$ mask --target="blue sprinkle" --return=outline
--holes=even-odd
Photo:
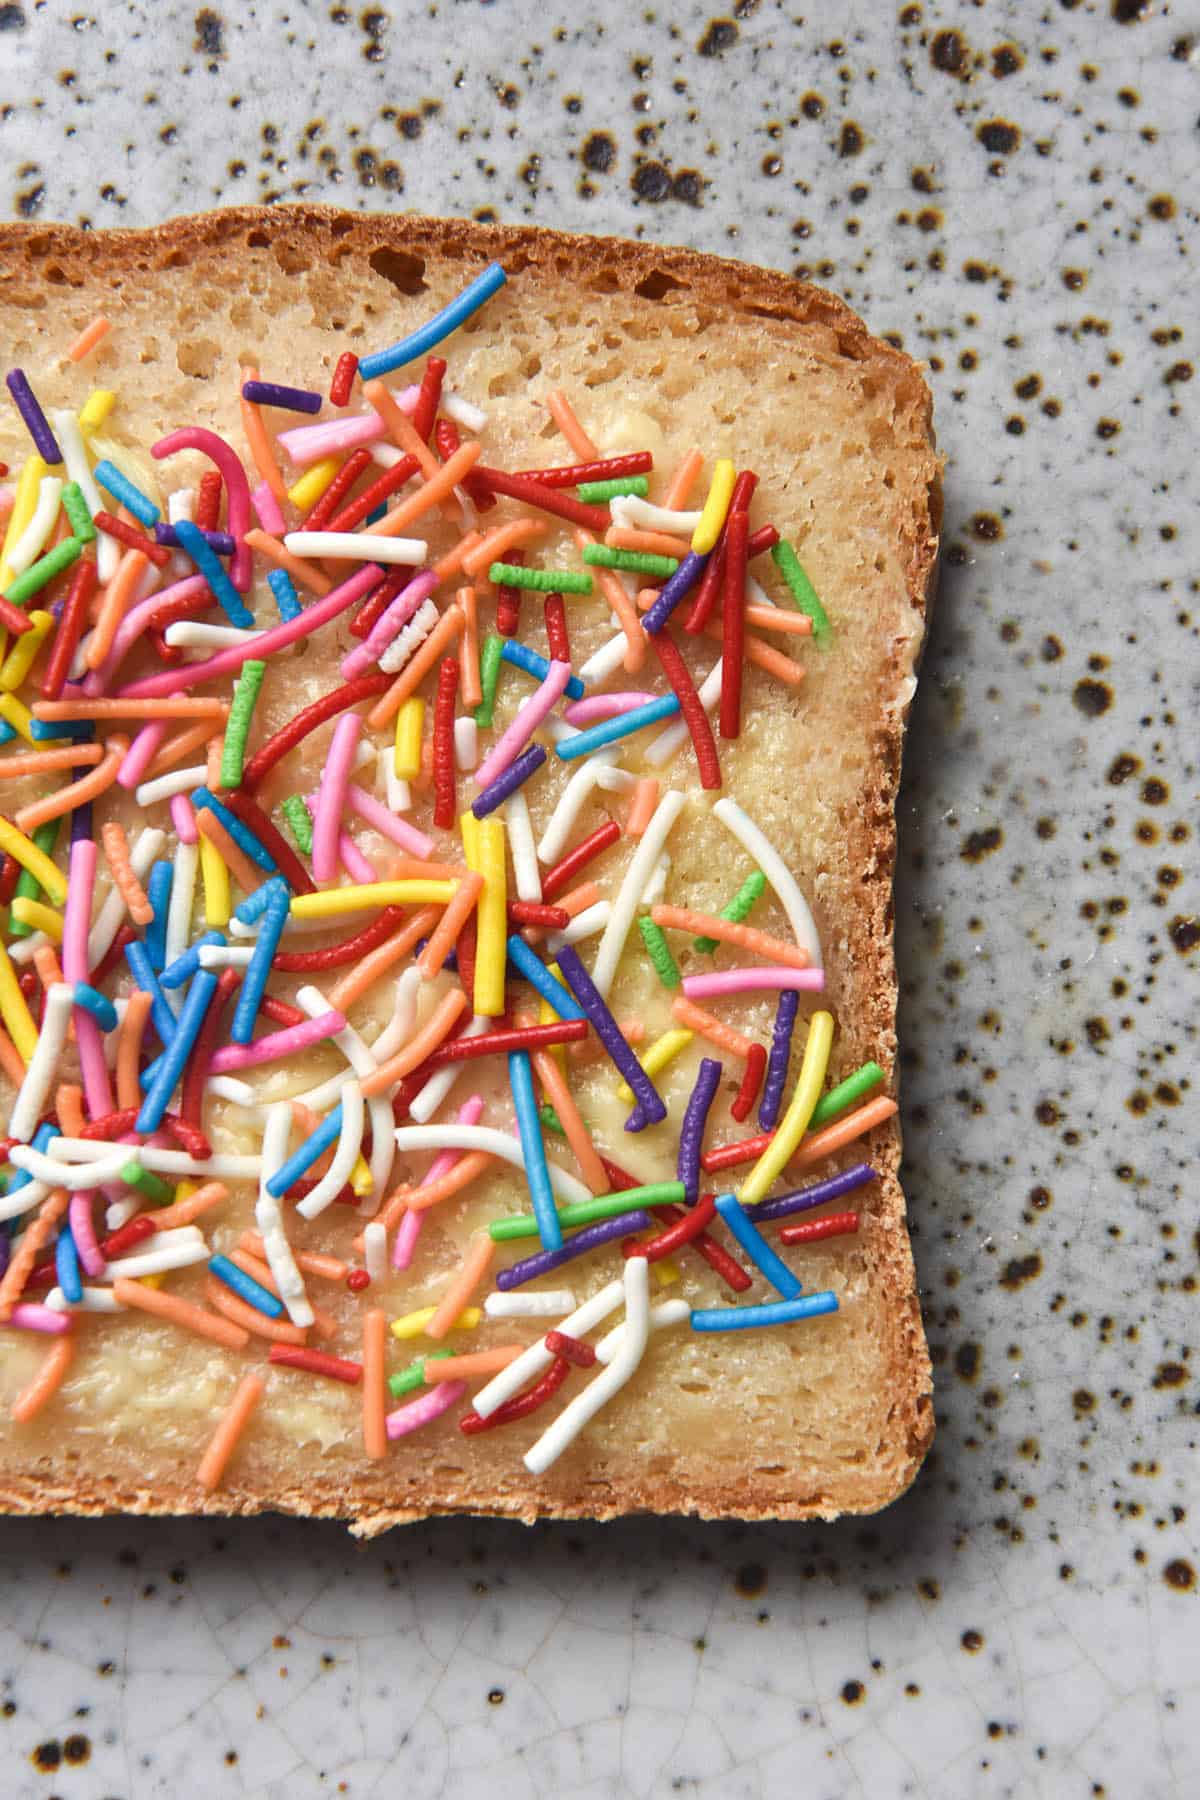
[[[180,520],[174,525],[180,547],[196,565],[233,626],[241,628],[253,628],[254,618],[246,607],[226,571],[200,529],[190,521]]]
[[[838,1308],[837,1296],[831,1290],[772,1303],[692,1311],[690,1319],[692,1329],[703,1332],[716,1332],[782,1324],[836,1312]]]
[[[310,1136],[280,1167],[267,1181],[267,1192],[276,1198],[282,1198],[341,1134],[342,1106],[338,1103]]]
[[[165,989],[172,990],[183,986],[200,968],[199,952],[202,947],[213,946],[224,946],[227,941],[223,932],[213,929],[206,932],[161,972],[161,986]]]
[[[88,984],[80,982],[74,985],[74,1003],[88,1011],[97,1022],[102,1030],[106,1033],[117,1030],[118,1016],[115,1007],[110,999]]]
[[[64,1227],[59,1233],[55,1249],[55,1267],[57,1283],[69,1305],[78,1304],[82,1299],[82,1285],[78,1254],[74,1239],[70,1230]]]
[[[422,327],[389,348],[375,353],[361,360],[358,373],[363,381],[385,375],[427,353],[459,327],[506,283],[505,271],[498,263],[491,263],[453,300]]]
[[[727,1193],[716,1197],[716,1208],[730,1232],[745,1253],[786,1300],[794,1300],[802,1293],[801,1283],[794,1273],[782,1260],[767,1241],[733,1194]]]
[[[281,620],[286,623],[299,616],[303,609],[291,577],[285,569],[276,568],[269,571],[267,577],[268,584],[275,599]]]
[[[147,529],[152,528],[160,519],[160,508],[109,460],[103,459],[96,463],[93,472],[97,483],[120,504],[125,506]]]
[[[680,711],[680,702],[674,694],[667,694],[579,733],[573,737],[560,740],[555,747],[557,755],[563,760],[571,760],[588,754],[608,744],[619,740],[649,725],[671,717]]]
[[[154,918],[145,928],[144,939],[152,966],[156,972],[162,972],[165,962],[165,933],[174,875],[173,863],[163,859],[153,865],[146,886],[147,899],[154,910]]]
[[[518,934],[513,934],[507,941],[507,954],[509,962],[519,974],[523,976],[563,1019],[579,1019],[587,1017],[584,1010],[564,984],[560,982]]]
[[[219,1254],[211,1257],[208,1266],[210,1272],[229,1287],[244,1301],[261,1313],[273,1319],[279,1318],[284,1310],[282,1302],[236,1264],[224,1256]]]
[[[541,681],[545,680],[550,672],[550,660],[515,639],[505,639],[501,651],[502,659]],[[565,692],[570,699],[577,699],[583,697],[585,690],[582,680],[573,674],[567,683]]]
[[[277,874],[277,865],[255,834],[237,817],[214,796],[206,786],[201,786],[192,792],[191,798],[194,808],[210,808],[234,840],[250,859],[269,874]]]

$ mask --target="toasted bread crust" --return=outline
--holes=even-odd
[[[940,466],[933,448],[930,395],[916,363],[876,337],[838,297],[775,272],[678,249],[510,226],[480,226],[464,221],[344,214],[332,209],[298,206],[274,211],[240,208],[177,219],[151,230],[94,233],[48,224],[0,226],[0,310],[88,295],[85,319],[101,300],[106,285],[117,272],[167,270],[198,257],[237,257],[254,234],[344,262],[386,254],[461,265],[461,282],[493,259],[534,288],[543,270],[595,293],[641,294],[651,302],[680,286],[728,326],[743,318],[766,318],[827,342],[831,354],[862,366],[897,395],[895,404],[927,446],[920,479],[904,497],[897,550],[915,623],[911,636],[894,641],[874,732],[871,778],[856,819],[847,823],[863,876],[852,951],[859,970],[854,1039],[894,1066],[896,987],[892,942],[895,806],[911,681],[935,580],[940,518]],[[296,1484],[261,1492],[233,1473],[211,1498],[199,1494],[191,1467],[180,1466],[177,1481],[100,1478],[82,1461],[0,1473],[0,1510],[19,1513],[248,1514],[266,1510],[350,1519],[361,1536],[431,1514],[466,1511],[531,1520],[540,1516],[603,1519],[638,1511],[746,1518],[825,1518],[880,1509],[909,1486],[933,1438],[931,1381],[899,1184],[900,1134],[893,1124],[874,1132],[864,1147],[882,1173],[869,1278],[885,1322],[889,1404],[887,1441],[865,1444],[858,1467],[831,1466],[809,1492],[759,1494],[753,1481],[711,1480],[703,1468],[644,1478],[637,1469],[540,1485],[530,1481],[517,1457],[508,1480],[463,1469],[445,1489],[397,1491],[387,1463],[364,1468],[347,1483],[308,1466]]]

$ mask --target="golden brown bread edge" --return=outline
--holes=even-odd
[[[678,283],[732,320],[741,315],[827,331],[838,354],[855,363],[869,362],[911,402],[916,399],[930,450],[928,485],[912,497],[900,551],[910,602],[924,624],[933,598],[941,517],[940,463],[933,453],[932,400],[918,366],[902,352],[878,339],[839,297],[776,272],[680,248],[541,230],[416,216],[352,214],[304,205],[277,209],[237,208],[183,217],[146,230],[93,233],[54,223],[0,225],[0,305],[43,305],[84,284],[102,286],[148,252],[162,269],[185,265],[192,254],[228,250],[233,258],[255,237],[287,255],[281,240],[352,266],[356,258],[383,258],[403,281],[407,257],[461,262],[464,282],[492,259],[529,281],[541,270],[575,274],[590,291],[658,298]],[[264,1511],[354,1519],[353,1530],[364,1537],[432,1514],[466,1512],[532,1521],[536,1517],[605,1519],[640,1512],[749,1519],[806,1519],[876,1511],[898,1497],[914,1479],[933,1437],[931,1373],[915,1288],[898,1171],[901,1147],[898,1120],[872,1133],[862,1148],[881,1172],[879,1210],[886,1224],[871,1280],[891,1324],[889,1442],[870,1446],[862,1467],[832,1472],[818,1490],[762,1503],[749,1485],[689,1479],[686,1467],[667,1478],[581,1481],[577,1492],[555,1494],[553,1508],[539,1508],[519,1460],[508,1480],[477,1484],[465,1474],[452,1501],[404,1504],[389,1488],[387,1466],[367,1466],[349,1483],[307,1471],[303,1485],[265,1495],[239,1485],[236,1474],[213,1496],[197,1495],[193,1469],[180,1467],[177,1482],[146,1487],[93,1475],[82,1463],[70,1482],[38,1471],[6,1472],[0,1489],[0,1512],[94,1516],[110,1513],[247,1515]],[[872,788],[863,796],[860,851],[863,880],[857,943],[873,967],[868,1017],[857,1022],[884,1062],[894,1062],[897,989],[892,945],[895,814],[907,706],[882,706],[875,736]],[[891,695],[902,693],[904,644],[894,646]]]

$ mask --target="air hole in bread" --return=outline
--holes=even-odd
[[[418,295],[427,288],[424,279],[425,263],[423,258],[386,246],[380,246],[371,253],[368,259],[371,268],[401,293],[410,296]]]
[[[661,302],[667,294],[675,290],[685,288],[687,284],[677,279],[662,269],[652,269],[634,288],[634,293],[647,300],[654,302]]]
[[[186,267],[189,259],[186,251],[182,247],[177,247],[168,252],[161,260],[157,266],[161,269],[172,269]]]
[[[206,339],[194,339],[179,343],[177,350],[177,365],[181,373],[194,379],[205,380],[212,379],[221,349],[214,341]]]
[[[744,310],[752,316],[789,323],[797,323],[797,316],[791,309],[756,305],[748,305]]]
[[[270,247],[270,237],[266,232],[260,229],[254,229],[248,233],[245,241],[248,249],[266,249]]]
[[[152,337],[148,337],[143,339],[139,347],[139,364],[144,365],[149,365],[157,362],[159,354],[159,345],[157,340]]]
[[[285,240],[279,238],[273,246],[275,257],[281,268],[286,274],[294,275],[306,272],[310,266],[309,257],[299,248]]]

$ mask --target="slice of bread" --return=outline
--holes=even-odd
[[[79,408],[93,386],[118,396],[103,432],[160,498],[204,467],[196,458],[156,466],[145,451],[162,433],[197,422],[224,434],[250,466],[238,408],[242,369],[325,393],[338,355],[387,346],[433,315],[492,259],[506,268],[508,284],[443,346],[451,387],[487,412],[485,461],[509,470],[576,461],[543,406],[547,390],[563,388],[603,454],[651,449],[654,501],[687,450],[758,473],[751,528],[770,521],[797,547],[835,628],[831,645],[778,639],[807,669],[798,691],[748,668],[740,740],[720,745],[725,784],[778,847],[810,902],[824,949],[826,995],[802,997],[790,1089],[814,1003],[829,1008],[838,1024],[830,1082],[873,1057],[895,1083],[894,816],[902,741],[935,571],[941,492],[928,389],[916,364],[876,337],[835,296],[770,272],[681,250],[523,229],[300,208],[214,212],[147,231],[93,233],[49,225],[0,227],[0,334],[8,365],[25,368],[45,409]],[[898,1174],[901,1136],[893,1119],[818,1172],[870,1159],[880,1178],[857,1195],[860,1232],[788,1254],[806,1289],[834,1289],[839,1313],[781,1329],[704,1336],[684,1328],[657,1333],[635,1378],[544,1476],[531,1477],[520,1459],[547,1419],[464,1438],[452,1413],[370,1462],[363,1456],[358,1391],[265,1365],[265,1343],[238,1357],[142,1315],[78,1320],[79,1350],[63,1390],[31,1424],[11,1423],[7,1408],[44,1356],[45,1341],[9,1331],[0,1376],[0,1508],[26,1512],[287,1512],[348,1518],[362,1534],[437,1512],[603,1518],[640,1510],[748,1518],[825,1518],[880,1509],[909,1485],[933,1436],[930,1378]],[[671,841],[670,902],[715,913],[752,868],[700,795],[690,745],[659,774],[691,796]],[[445,1287],[471,1228],[529,1203],[522,1185],[500,1170],[436,1212],[412,1269],[388,1284],[380,1301],[393,1316],[432,1302]],[[626,1138],[608,1064],[580,1064],[571,1079],[601,1148],[645,1179],[673,1175],[677,1124],[704,1045],[698,1039],[659,1081],[675,1124]],[[298,654],[269,667],[251,745],[332,685],[351,639],[345,616]],[[196,1484],[196,1463],[244,1368],[263,1366],[269,1386],[220,1488],[209,1496]],[[671,1023],[668,999],[630,947],[611,998],[618,1018],[644,1017],[649,1040]],[[263,786],[264,806],[315,787],[330,738],[325,726]],[[340,1286],[314,1281],[311,1296],[339,1320],[338,1353],[356,1357],[363,1303]],[[599,598],[569,605],[575,666],[613,631]],[[253,1191],[244,1183],[206,1227],[214,1248],[228,1249],[253,1219]],[[347,1254],[354,1223],[336,1206],[296,1236],[305,1247]],[[713,1009],[768,1044],[775,996],[754,994]],[[559,1272],[581,1298],[619,1271],[619,1246]],[[532,1340],[544,1322],[507,1319],[450,1342],[457,1349]],[[685,1255],[674,1292],[703,1308],[723,1294],[705,1263]],[[205,1118],[220,1148],[258,1149],[235,1109],[219,1101]],[[727,1110],[741,1070],[728,1060],[707,1143],[748,1135]],[[569,531],[554,529],[528,553],[531,564],[580,566]],[[112,332],[80,367],[63,360],[65,346],[99,312]],[[16,470],[29,448],[15,411],[0,407],[0,457]],[[353,1014],[368,1039],[389,1014],[391,978]],[[528,797],[539,830],[565,775],[554,769]],[[624,812],[623,796],[596,793],[578,831]],[[769,890],[751,922],[787,937],[787,919]],[[676,632],[698,679],[718,647]],[[525,600],[522,634],[544,649],[537,595]],[[621,670],[608,686],[664,687],[653,658],[632,682]],[[458,528],[437,518],[427,524],[434,556],[454,540]],[[262,623],[276,617],[260,568],[251,601]],[[508,682],[496,718],[500,728],[530,688]],[[632,849],[623,840],[603,876],[611,893]],[[173,1291],[202,1297],[201,1275],[168,1276]],[[0,795],[7,816],[31,791],[15,780]],[[779,599],[785,593],[766,557],[755,571]],[[428,1343],[393,1345],[393,1370]],[[493,623],[491,590],[480,584],[484,629]],[[312,1066],[333,1074],[340,1063],[329,1051]],[[0,1074],[0,1118],[13,1091]],[[759,1279],[745,1300],[773,1297]],[[505,1123],[503,1097],[487,1117]]]

